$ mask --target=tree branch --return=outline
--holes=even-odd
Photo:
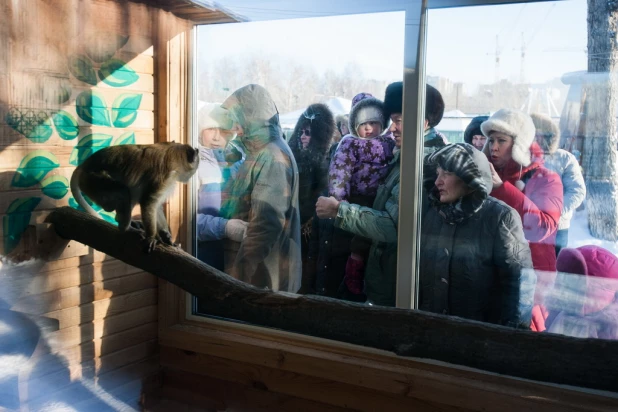
[[[618,391],[618,342],[592,339],[578,339],[552,334],[531,332],[423,312],[365,305],[314,296],[302,296],[259,289],[234,279],[196,259],[178,248],[158,245],[151,254],[144,254],[138,232],[121,233],[117,228],[102,220],[67,207],[57,209],[47,218],[61,237],[78,241],[168,281],[196,296],[208,314],[323,338],[391,351],[399,355],[433,359],[523,378],[614,391]]]

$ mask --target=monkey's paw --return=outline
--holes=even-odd
[[[143,243],[144,241],[144,252],[148,254],[152,252],[158,242],[156,238],[144,238]]]
[[[174,243],[170,232],[166,230],[160,230],[158,234],[159,239],[162,243],[176,247],[179,245],[175,243]]]
[[[141,231],[145,230],[144,227],[144,226],[141,220],[131,220],[129,228],[132,229],[137,230],[141,230]]]

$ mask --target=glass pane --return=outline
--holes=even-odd
[[[615,26],[604,2],[577,0],[565,2],[547,2],[434,10],[429,12],[427,58],[427,83],[441,93],[445,104],[443,117],[425,137],[424,186],[420,267],[420,309],[469,319],[579,337],[618,338],[618,257],[618,175],[616,171],[616,105],[618,89],[614,78],[617,47],[613,37],[606,34]]]
[[[402,80],[404,64],[404,40],[415,65],[420,4],[416,4],[412,29],[406,29],[406,11],[221,25],[200,26],[197,33],[197,79],[196,144],[200,145],[201,161],[198,179],[195,239],[198,258],[234,277],[258,287],[278,291],[318,295],[357,302],[366,302],[364,278],[374,240],[360,236],[364,231],[338,224],[337,205],[340,213],[364,213],[374,206],[380,187],[386,183],[392,171],[399,170],[395,136],[389,131],[390,116],[383,102],[387,85]],[[389,264],[389,292],[393,301],[397,265],[397,219],[391,219],[391,238],[387,243],[393,255]],[[329,207],[327,216],[315,210],[319,198]],[[356,30],[353,35],[346,28],[377,27],[381,30]],[[196,312],[207,314],[196,302]],[[395,103],[401,113],[401,95]],[[378,212],[387,214],[384,202]]]

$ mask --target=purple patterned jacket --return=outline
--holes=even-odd
[[[350,196],[362,195],[367,196],[375,196],[379,186],[390,172],[391,167],[390,163],[393,158],[394,141],[390,134],[368,139],[363,139],[347,134],[341,141],[331,162],[329,170],[329,195],[333,196],[338,200],[349,200]]]

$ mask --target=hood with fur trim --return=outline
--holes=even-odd
[[[560,136],[560,132],[557,124],[547,115],[539,113],[533,113],[529,116],[531,117],[536,129],[536,135],[540,135],[544,137],[540,141],[538,139],[537,141],[546,155],[555,153],[559,146]]]
[[[359,101],[357,104],[352,107],[349,117],[349,133],[358,138],[357,127],[361,124],[370,121],[379,121],[382,126],[382,131],[384,131],[387,124],[387,120],[385,116],[384,105],[382,101],[376,98],[370,97]]]
[[[490,133],[494,131],[506,134],[513,138],[512,159],[519,165],[526,167],[532,163],[531,152],[530,148],[534,141],[535,137],[535,126],[530,116],[522,111],[509,109],[501,109],[496,112],[487,120],[481,124],[481,130],[484,135],[489,138]],[[490,145],[486,144],[483,150],[489,159],[490,157]]]
[[[301,152],[303,152],[300,137],[302,130],[310,127],[311,133],[311,138],[307,150],[320,159],[326,156],[330,147],[336,128],[334,117],[330,109],[325,104],[317,103],[309,106],[300,116],[289,140],[289,145],[296,159],[300,159]]]
[[[483,115],[474,117],[466,128],[464,132],[464,142],[472,145],[473,136],[482,134],[480,126],[485,121],[489,119],[489,116]]]

